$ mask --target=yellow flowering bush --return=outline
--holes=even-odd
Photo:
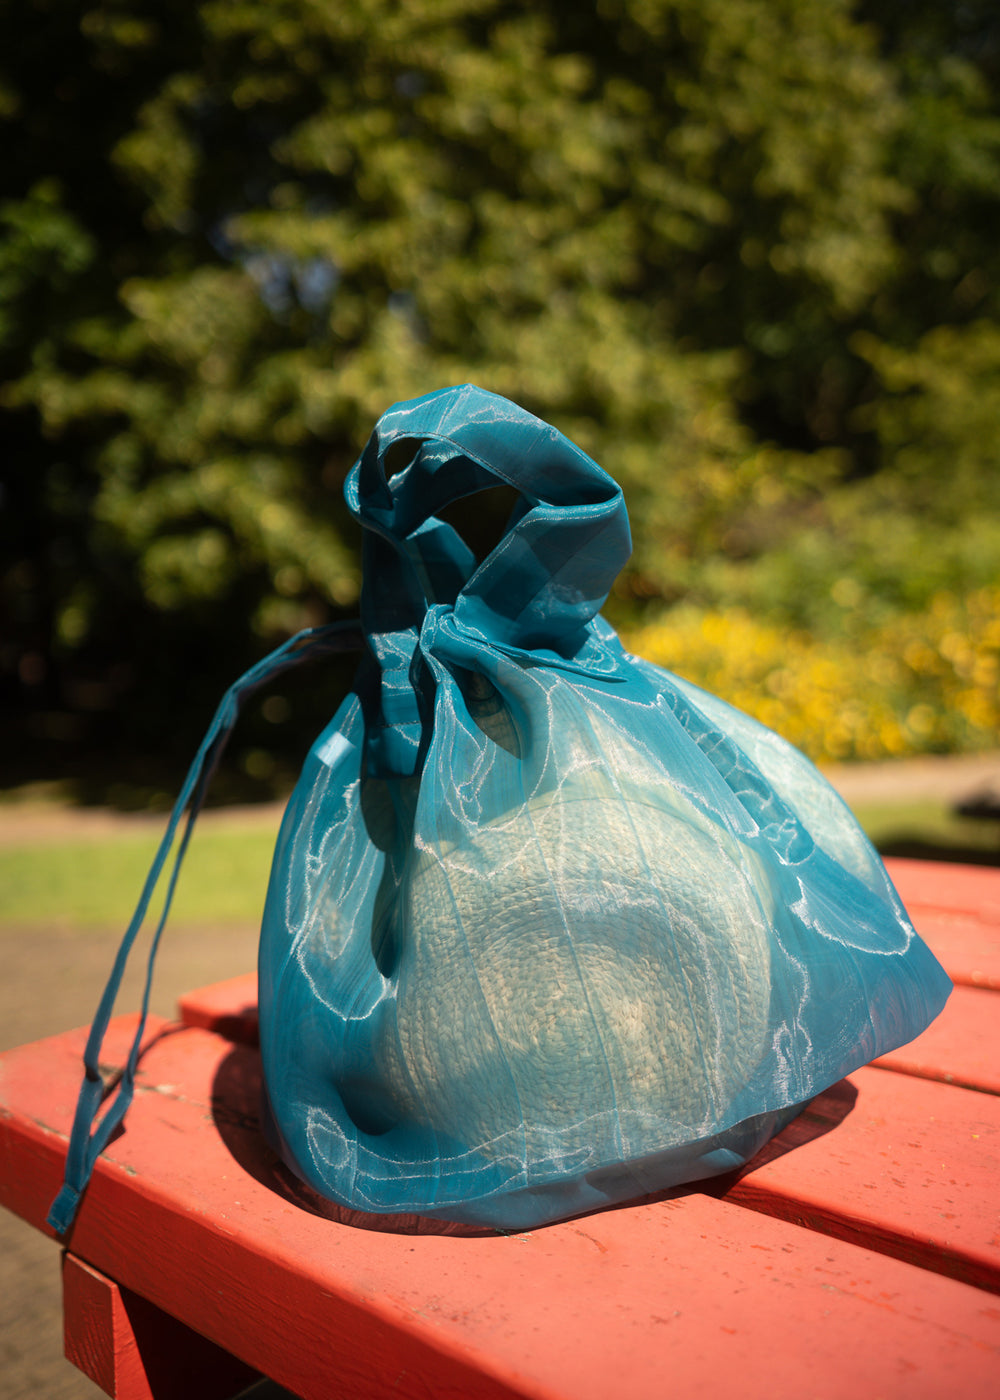
[[[788,628],[735,607],[711,610],[684,604],[622,634],[627,648],[711,691],[779,732],[815,760],[871,759],[934,752],[976,751],[1000,745],[1000,585],[961,596],[945,591],[935,594],[922,614],[906,614],[829,639]]]

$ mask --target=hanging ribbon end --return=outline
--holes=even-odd
[[[62,1187],[53,1202],[47,1217],[47,1223],[61,1236],[67,1232],[74,1221],[79,1204],[81,1193],[67,1182]]]

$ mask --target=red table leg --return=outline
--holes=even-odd
[[[227,1400],[259,1378],[258,1373],[135,1293],[121,1286],[69,1253],[63,1256],[64,1344],[66,1357],[115,1400]]]

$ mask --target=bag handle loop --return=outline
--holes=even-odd
[[[418,558],[430,542],[455,565],[468,567],[469,551],[461,561],[449,536],[458,537],[434,517],[446,504],[501,481],[514,487],[525,501],[498,545],[462,585],[453,604],[457,621],[476,635],[520,648],[556,647],[580,632],[599,610],[632,549],[625,505],[618,483],[557,430],[508,401],[472,385],[462,385],[395,405],[381,418],[344,488],[348,506],[362,524],[392,542],[405,555]],[[413,454],[406,468],[388,480],[386,458],[392,453],[407,452],[412,442]],[[379,596],[374,611],[385,605]]]
[[[346,502],[365,530],[361,611],[368,644],[381,672],[381,727],[369,737],[370,772],[413,774],[419,765],[423,723],[411,668],[428,607],[448,607],[460,631],[518,654],[542,647],[566,659],[576,654],[631,549],[626,509],[619,485],[559,431],[509,401],[467,383],[394,405],[379,421],[345,485]],[[479,564],[457,534],[435,514],[452,502],[500,482],[513,486],[522,497],[498,546]],[[394,456],[406,464],[390,477]]]

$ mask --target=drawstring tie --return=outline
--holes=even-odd
[[[122,1121],[132,1099],[140,1046],[146,1025],[156,952],[171,906],[182,862],[209,784],[246,700],[267,682],[310,659],[361,648],[362,636],[358,622],[349,622],[308,629],[298,633],[251,668],[226,691],[186,777],[163,838],[146,879],[136,910],[123,938],[90,1031],[83,1057],[85,1070],[68,1146],[64,1182],[47,1215],[48,1224],[61,1236],[70,1228],[97,1159]],[[105,1084],[99,1067],[101,1050],[130,951],[145,920],[147,910],[171,852],[184,812],[189,808],[170,874],[163,907],[151,941],[139,1022],[114,1100],[95,1128],[94,1123],[105,1095]]]

